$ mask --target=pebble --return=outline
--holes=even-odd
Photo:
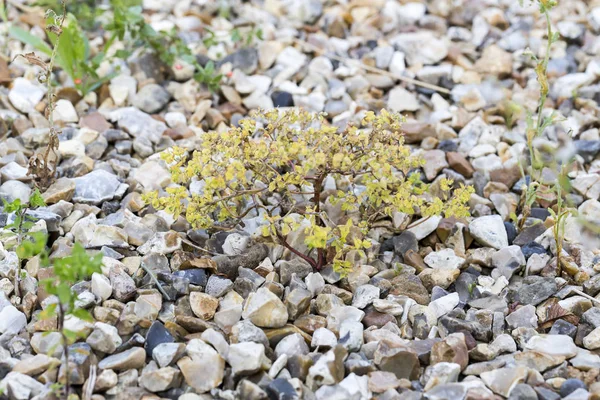
[[[265,288],[260,288],[255,292],[250,294],[246,302],[242,313],[242,317],[249,320],[258,327],[274,328],[281,327],[285,325],[288,319],[288,313],[287,309],[281,300],[272,292]]]
[[[466,261],[465,259],[460,257],[456,256],[454,250],[450,249],[444,249],[444,250],[429,253],[424,259],[425,263],[432,268],[437,269],[459,269]]]
[[[249,343],[241,343],[233,344],[229,347],[228,362],[231,366],[234,375],[250,375],[261,370],[268,370],[271,366],[271,361],[265,356],[265,349],[263,345],[259,343],[247,342]]]
[[[116,176],[104,170],[95,170],[81,177],[73,179],[75,186],[75,190],[73,198],[74,201],[89,204],[98,205],[107,200],[112,200],[121,188],[121,183]]]
[[[143,348],[135,347],[125,351],[109,356],[103,359],[98,365],[99,368],[104,369],[112,369],[118,371],[122,371],[130,369],[135,369],[143,367],[146,359],[146,354]]]
[[[508,237],[501,217],[496,215],[492,215],[490,216],[484,216],[474,219],[469,225],[469,231],[474,238],[482,245],[492,247],[499,250],[508,246]]]
[[[46,90],[40,85],[35,84],[24,78],[16,78],[13,82],[12,87],[8,94],[8,98],[14,107],[21,112],[26,114],[34,111],[36,106],[42,99],[46,92]]]
[[[71,102],[65,99],[61,99],[56,102],[55,107],[53,112],[53,116],[56,121],[61,121],[65,123],[75,123],[79,121],[79,117],[75,108]]]
[[[412,111],[417,111],[420,106],[416,96],[405,89],[401,87],[396,87],[390,91],[389,96],[387,108],[395,112]]]
[[[157,112],[164,108],[169,101],[171,96],[168,91],[161,86],[156,84],[149,84],[142,87],[132,99],[132,103],[134,106],[147,113],[152,114]]]

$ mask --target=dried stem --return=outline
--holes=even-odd
[[[48,119],[50,128],[49,141],[43,154],[40,159],[39,155],[31,159],[29,164],[29,174],[34,175],[37,179],[37,185],[44,189],[51,185],[56,175],[57,162],[53,162],[51,167],[48,160],[51,151],[56,158],[59,141],[58,136],[59,132],[55,127],[53,114],[54,108],[54,90],[52,84],[52,75],[60,41],[60,37],[67,13],[65,0],[60,0],[63,7],[62,14],[57,20],[58,26],[49,25],[47,28],[48,33],[53,32],[56,36],[56,40],[53,47],[51,57],[44,71],[47,90],[47,103],[46,115]]]
[[[163,288],[162,286],[155,275],[142,263],[140,266],[143,270],[147,272],[156,285],[158,289],[162,294],[168,301],[171,301],[170,297]]]
[[[24,220],[28,207],[21,210],[19,217],[19,224],[17,228],[17,248],[20,246],[23,240],[23,224]],[[21,266],[22,260],[19,258],[16,272],[14,280],[15,292],[15,296],[20,299],[20,284]]]

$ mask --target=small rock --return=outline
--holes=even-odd
[[[489,246],[499,250],[508,246],[508,239],[502,218],[498,215],[491,215],[489,216],[485,216],[474,219],[469,225],[469,230],[472,236],[481,244],[485,246]]]
[[[46,91],[41,85],[35,85],[28,80],[23,78],[16,78],[13,82],[12,87],[8,94],[8,98],[14,107],[23,113],[27,114],[32,112],[35,110],[35,106],[41,101]]]
[[[208,321],[212,319],[219,305],[218,299],[215,298],[207,294],[199,292],[192,292],[190,295],[190,303],[193,313],[198,317]]]
[[[260,288],[255,292],[250,294],[246,301],[242,314],[242,318],[250,320],[254,324],[259,327],[274,328],[281,327],[285,325],[288,319],[288,313],[287,309],[281,300],[272,292],[265,288]]]
[[[228,362],[231,366],[234,375],[250,375],[261,370],[268,370],[271,365],[271,361],[265,356],[265,349],[262,344],[251,342],[241,343],[231,344],[229,349]]]
[[[97,367],[104,369],[111,369],[119,371],[122,371],[130,369],[137,369],[144,366],[146,357],[146,353],[143,348],[135,347],[120,353],[112,355],[101,360]]]
[[[136,107],[147,113],[152,114],[161,110],[170,100],[170,95],[168,91],[161,86],[156,84],[149,84],[142,87],[134,97],[131,103]]]

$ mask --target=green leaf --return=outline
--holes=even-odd
[[[56,287],[56,293],[55,293],[58,297],[61,304],[69,304],[71,300],[72,295],[71,288],[66,282],[60,282]]]
[[[33,257],[39,254],[45,250],[45,246],[47,237],[43,232],[32,232],[28,234],[29,240],[25,240],[16,248],[17,255],[21,260],[28,259]]]
[[[94,318],[92,316],[87,310],[79,308],[77,308],[71,312],[72,315],[82,320],[89,322],[94,322]]]
[[[29,32],[15,25],[11,24],[8,31],[11,37],[20,41],[23,43],[28,44],[35,48],[37,50],[51,57],[52,52],[52,48],[43,40],[38,37],[33,35]]]
[[[239,29],[236,28],[232,30],[231,35],[231,41],[235,43],[241,41],[242,38],[240,33]]]
[[[19,198],[17,198],[12,202],[8,203],[3,198],[4,210],[4,211],[10,213],[15,212],[19,213],[23,206]]]
[[[77,332],[66,329],[63,329],[62,332],[67,339],[69,345],[70,344],[75,342],[78,340],[79,336],[77,333]]]
[[[43,207],[47,206],[39,190],[35,189],[32,194],[29,200],[29,203],[31,207]]]

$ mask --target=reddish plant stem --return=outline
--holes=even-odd
[[[315,179],[314,186],[314,192],[313,201],[315,204],[316,217],[315,222],[317,226],[322,226],[322,221],[320,215],[320,200],[322,188],[322,183],[326,175],[322,174]],[[317,256],[316,269],[319,270],[322,268],[325,263],[325,256],[324,249],[318,248],[317,251]]]
[[[318,270],[319,268],[316,261],[310,257],[305,255],[299,251],[293,248],[285,239],[285,238],[281,237],[280,239],[283,246],[293,253],[301,258],[307,262],[314,268]]]
[[[318,271],[325,265],[326,261],[325,254],[325,250],[321,248],[317,249],[317,260],[315,261],[312,257],[305,255],[291,246],[285,239],[284,235],[278,235],[282,245],[291,252],[307,262],[315,269]],[[322,174],[316,177],[310,177],[306,179],[314,179],[314,192],[312,201],[315,205],[315,211],[316,217],[315,222],[317,226],[324,226],[320,217],[320,201],[323,181],[326,175]]]

